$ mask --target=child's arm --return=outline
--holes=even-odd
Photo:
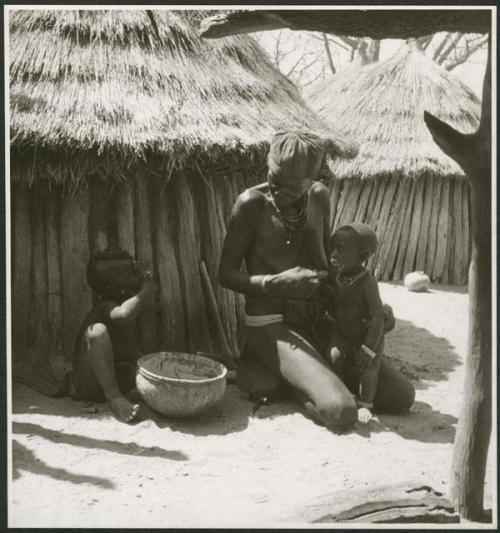
[[[125,323],[133,321],[140,313],[152,295],[154,286],[151,273],[147,273],[142,287],[139,292],[119,305],[109,302],[109,305],[105,307],[104,311],[110,321],[118,323]]]
[[[367,325],[368,327],[366,335],[363,344],[365,346],[372,351],[376,353],[380,342],[382,340],[384,331],[384,311],[383,304],[381,300],[376,280],[370,276],[364,286],[364,293],[365,299],[368,309],[369,320]]]
[[[360,398],[364,407],[371,408],[373,403],[377,387],[379,366],[383,348],[384,311],[382,301],[381,301],[376,280],[370,276],[364,286],[364,293],[369,315],[368,329],[361,348],[356,355],[356,359],[360,369],[360,386],[361,384]]]

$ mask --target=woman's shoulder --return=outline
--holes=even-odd
[[[236,201],[235,206],[238,210],[242,210],[246,211],[250,210],[259,209],[265,205],[267,201],[265,193],[267,192],[267,187],[264,189],[263,184],[244,190],[238,197]]]

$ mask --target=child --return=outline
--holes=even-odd
[[[358,420],[364,423],[368,422],[372,417],[371,411],[377,387],[380,362],[384,347],[384,309],[380,297],[376,280],[363,265],[377,248],[377,240],[373,231],[365,224],[353,223],[340,227],[332,236],[331,241],[330,272],[327,286],[328,299],[327,306],[329,312],[335,320],[336,325],[329,347],[329,356],[335,370],[344,380],[349,389],[357,396],[358,410]]]
[[[150,271],[142,272],[128,252],[118,249],[113,250],[109,249],[95,254],[89,262],[87,270],[87,280],[96,297],[95,303],[83,322],[75,344],[73,359],[73,370],[70,375],[70,395],[77,400],[101,401],[106,400],[116,417],[122,422],[130,422],[138,415],[139,405],[131,403],[124,395],[135,387],[135,370],[137,360],[141,354],[137,340],[135,320],[151,297],[153,285]]]

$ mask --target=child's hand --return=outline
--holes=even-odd
[[[139,279],[143,282],[147,280],[152,278],[152,273],[150,268],[148,264],[146,263],[137,263],[137,271]]]
[[[361,348],[355,353],[354,358],[359,370],[360,374],[361,374],[370,366],[373,361],[373,358]]]
[[[366,424],[374,417],[369,409],[365,407],[362,407],[358,409],[358,421],[361,423]]]

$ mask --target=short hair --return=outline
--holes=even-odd
[[[312,132],[304,130],[284,130],[276,133],[271,140],[267,159],[268,167],[268,178],[277,178],[282,176],[286,176],[292,179],[303,179],[305,178],[316,179],[320,171],[323,162],[325,158],[325,140]]]
[[[360,223],[351,223],[340,226],[333,234],[332,239],[335,235],[335,234],[341,231],[349,231],[356,236],[357,240],[360,244],[361,249],[365,250],[369,253],[368,258],[376,251],[378,245],[378,241],[375,233],[368,225]]]
[[[97,263],[109,260],[128,260],[133,263],[135,260],[129,252],[120,248],[108,248],[102,251],[99,251],[93,254],[88,263],[86,275],[88,284],[93,291],[100,295],[105,296],[108,291],[108,286],[104,284],[102,279],[100,278],[99,273],[96,268]]]

